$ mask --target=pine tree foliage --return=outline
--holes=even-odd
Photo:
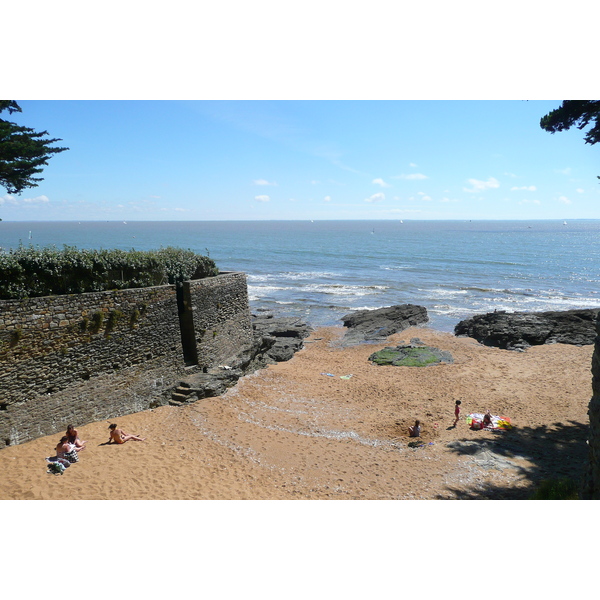
[[[551,133],[567,130],[574,126],[581,130],[585,129],[588,125],[592,124],[591,128],[586,132],[584,138],[585,142],[592,145],[600,141],[600,101],[596,100],[567,100],[562,102],[561,106],[541,118],[540,124],[541,128]]]
[[[0,118],[0,185],[6,189],[9,194],[20,194],[24,189],[38,186],[43,179],[35,176],[43,171],[43,167],[47,165],[50,158],[54,155],[69,149],[65,147],[51,146],[61,139],[48,138],[48,131],[37,132],[31,128],[18,125],[12,122]],[[7,110],[9,114],[16,112],[22,112],[17,102],[9,100],[0,100],[0,113]]]

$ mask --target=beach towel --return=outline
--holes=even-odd
[[[486,427],[486,429],[507,430],[511,429],[512,426],[510,418],[503,416],[496,416],[492,415],[492,419],[491,424]],[[484,416],[484,413],[472,413],[467,416],[466,420],[467,424],[473,429],[481,429]]]

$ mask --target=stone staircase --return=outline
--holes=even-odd
[[[200,399],[219,396],[223,394],[228,388],[234,386],[238,379],[244,375],[242,369],[227,369],[216,367],[218,368],[211,369],[206,373],[198,373],[191,376],[185,380],[180,381],[179,384],[172,393],[169,404],[173,406],[180,406],[194,402]]]

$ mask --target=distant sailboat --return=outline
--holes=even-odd
[[[33,232],[29,231],[29,238],[31,241],[32,237],[32,233]]]
[[[374,234],[374,228],[371,232],[371,234]]]
[[[567,222],[565,221],[564,220],[563,225],[567,225]]]
[[[400,220],[401,225],[403,222],[403,220]]]

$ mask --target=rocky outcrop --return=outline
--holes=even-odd
[[[491,346],[512,350],[526,349],[530,346],[554,343],[562,343],[576,345],[586,345],[593,344],[596,334],[595,325],[600,309],[583,309],[579,310],[555,311],[529,313],[522,312],[510,313],[502,311],[480,315],[461,321],[455,326],[454,333],[458,336],[467,336],[475,339],[484,345]]]
[[[400,332],[410,327],[422,324],[428,321],[427,311],[425,307],[409,304],[403,304],[372,310],[363,310],[354,312],[342,317],[343,324],[348,330],[341,342],[344,346],[370,342],[378,342],[385,341],[387,337],[395,333]]]
[[[296,352],[303,347],[303,341],[313,329],[299,318],[289,317],[275,318],[270,313],[259,316],[253,315],[252,323],[254,339],[251,348],[242,349],[225,364],[213,367],[201,373],[194,373],[182,380],[172,394],[170,405],[180,405],[204,398],[220,396],[230,387],[234,386],[242,376],[275,363],[290,360]]]
[[[270,314],[253,315],[252,325],[253,327],[255,338],[274,338],[273,343],[266,353],[266,356],[274,362],[283,362],[291,359],[295,353],[303,347],[303,340],[310,335],[312,328],[299,318],[293,317],[285,317],[275,318]]]

